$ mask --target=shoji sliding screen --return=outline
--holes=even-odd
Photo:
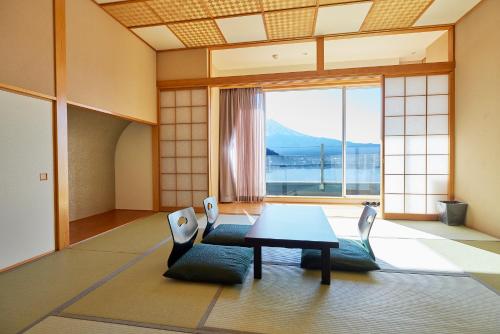
[[[201,208],[203,204],[203,200],[208,194],[208,101],[206,88],[197,88],[195,89],[169,90],[160,92],[160,146],[160,199],[162,210],[170,210],[178,208],[190,207]]]
[[[450,136],[449,113],[449,75],[431,75],[429,76],[420,76],[385,78],[384,93],[384,143],[384,212],[389,218],[392,213],[395,217],[404,214],[431,215],[436,214],[436,201],[448,199],[449,191],[449,158]]]

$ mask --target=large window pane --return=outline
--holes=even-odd
[[[342,164],[342,89],[321,89],[286,91],[274,91],[266,93],[266,182],[266,189],[267,195],[305,196],[342,196],[342,183],[343,179]]]
[[[380,195],[380,172],[381,102],[381,90],[377,87],[370,88],[352,88],[346,89],[346,195]],[[399,117],[392,117],[389,119],[395,119]]]

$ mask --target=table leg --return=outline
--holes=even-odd
[[[262,275],[262,247],[260,246],[254,246],[254,278],[257,279],[261,279]]]
[[[330,279],[331,281],[330,272],[330,248],[322,248],[321,252],[322,252],[321,256],[322,272],[322,279],[321,283],[326,285],[330,285]]]

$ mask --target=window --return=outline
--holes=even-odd
[[[380,195],[380,134],[381,100],[379,87],[371,88],[339,88],[275,91],[266,92],[266,195],[293,196],[319,196]]]
[[[345,90],[346,94],[345,107],[346,107],[345,120],[346,127],[345,136],[346,153],[345,157],[346,195],[380,195],[380,156],[381,120],[381,93],[379,88],[369,87],[371,88],[348,88]]]

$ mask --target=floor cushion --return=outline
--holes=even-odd
[[[345,271],[368,271],[380,269],[378,265],[371,257],[368,251],[365,249],[360,241],[347,239],[339,239],[339,248],[332,248],[330,252],[331,269]],[[316,249],[303,249],[301,259],[301,267],[308,269],[321,269],[321,251]]]
[[[206,244],[195,244],[192,248],[173,264],[164,274],[165,277],[188,281],[205,282],[224,284],[235,284],[242,283],[247,274],[253,259],[253,250],[250,248],[212,245]]]
[[[245,236],[249,231],[252,225],[228,224],[221,224],[211,231],[208,235],[203,238],[202,243],[219,245],[236,246],[250,247],[250,245],[246,244],[244,240]]]

